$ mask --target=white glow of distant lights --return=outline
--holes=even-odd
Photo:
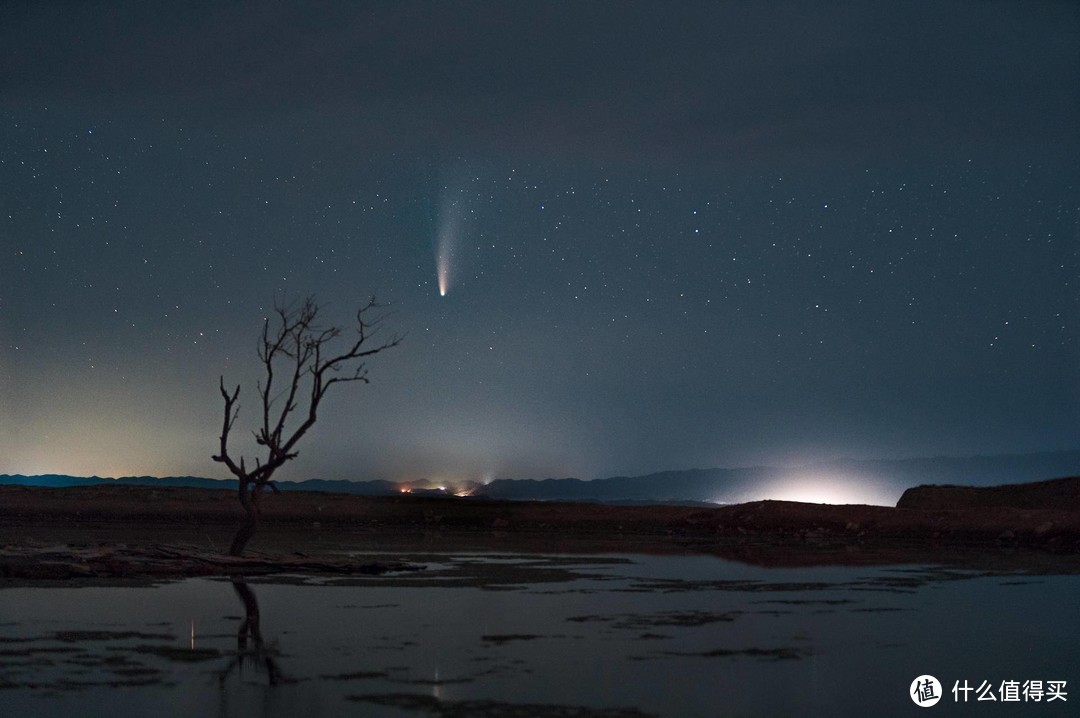
[[[764,499],[823,504],[847,504],[892,505],[895,501],[890,499],[877,487],[863,480],[829,475],[811,474],[801,474],[773,485],[765,492]]]

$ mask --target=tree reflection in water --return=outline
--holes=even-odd
[[[261,631],[259,605],[257,598],[252,588],[246,582],[233,580],[231,584],[236,594],[244,606],[245,614],[237,633],[237,647],[235,655],[218,676],[223,688],[227,677],[235,670],[242,676],[244,664],[248,662],[253,663],[256,674],[265,672],[269,686],[295,682],[284,675],[277,663],[278,652],[275,645],[266,645]]]

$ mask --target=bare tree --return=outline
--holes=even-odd
[[[266,449],[266,458],[254,458],[254,469],[241,456],[238,462],[229,455],[228,438],[239,413],[239,384],[230,394],[221,378],[220,391],[224,401],[224,415],[219,452],[211,458],[226,465],[239,482],[238,495],[246,515],[229,549],[229,555],[240,556],[257,529],[262,495],[267,488],[278,491],[271,479],[277,469],[298,455],[296,445],[317,420],[320,405],[332,385],[349,382],[368,382],[365,359],[401,343],[401,337],[394,333],[381,342],[375,339],[385,315],[378,314],[380,307],[373,298],[357,310],[355,335],[339,343],[343,328],[319,324],[320,307],[312,296],[298,303],[275,302],[273,319],[266,318],[258,346],[258,355],[263,366],[264,378],[257,383],[261,406],[261,426],[253,432],[257,445]],[[284,375],[280,385],[278,370]]]

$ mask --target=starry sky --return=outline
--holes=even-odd
[[[369,362],[371,385],[336,387],[299,455],[277,478],[392,479],[588,478],[698,467],[796,464],[839,457],[890,458],[1080,448],[1080,366],[1078,289],[1080,238],[1080,6],[1069,2],[311,2],[189,3],[105,0],[93,3],[8,1],[0,11],[0,473],[226,475],[211,459],[221,419],[218,377],[242,384],[237,451],[255,417],[256,338],[276,296],[316,294],[330,318],[344,324],[371,292],[393,307],[388,323],[406,342]]]

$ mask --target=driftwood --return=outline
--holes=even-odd
[[[243,557],[224,556],[190,546],[170,545],[153,545],[138,547],[120,544],[94,547],[61,546],[41,547],[0,547],[0,578],[41,579],[169,577],[202,576],[253,576],[288,573],[314,575],[377,575],[397,571],[416,571],[421,567],[401,562],[361,562],[347,557],[314,559],[301,554],[284,556],[254,555]]]

